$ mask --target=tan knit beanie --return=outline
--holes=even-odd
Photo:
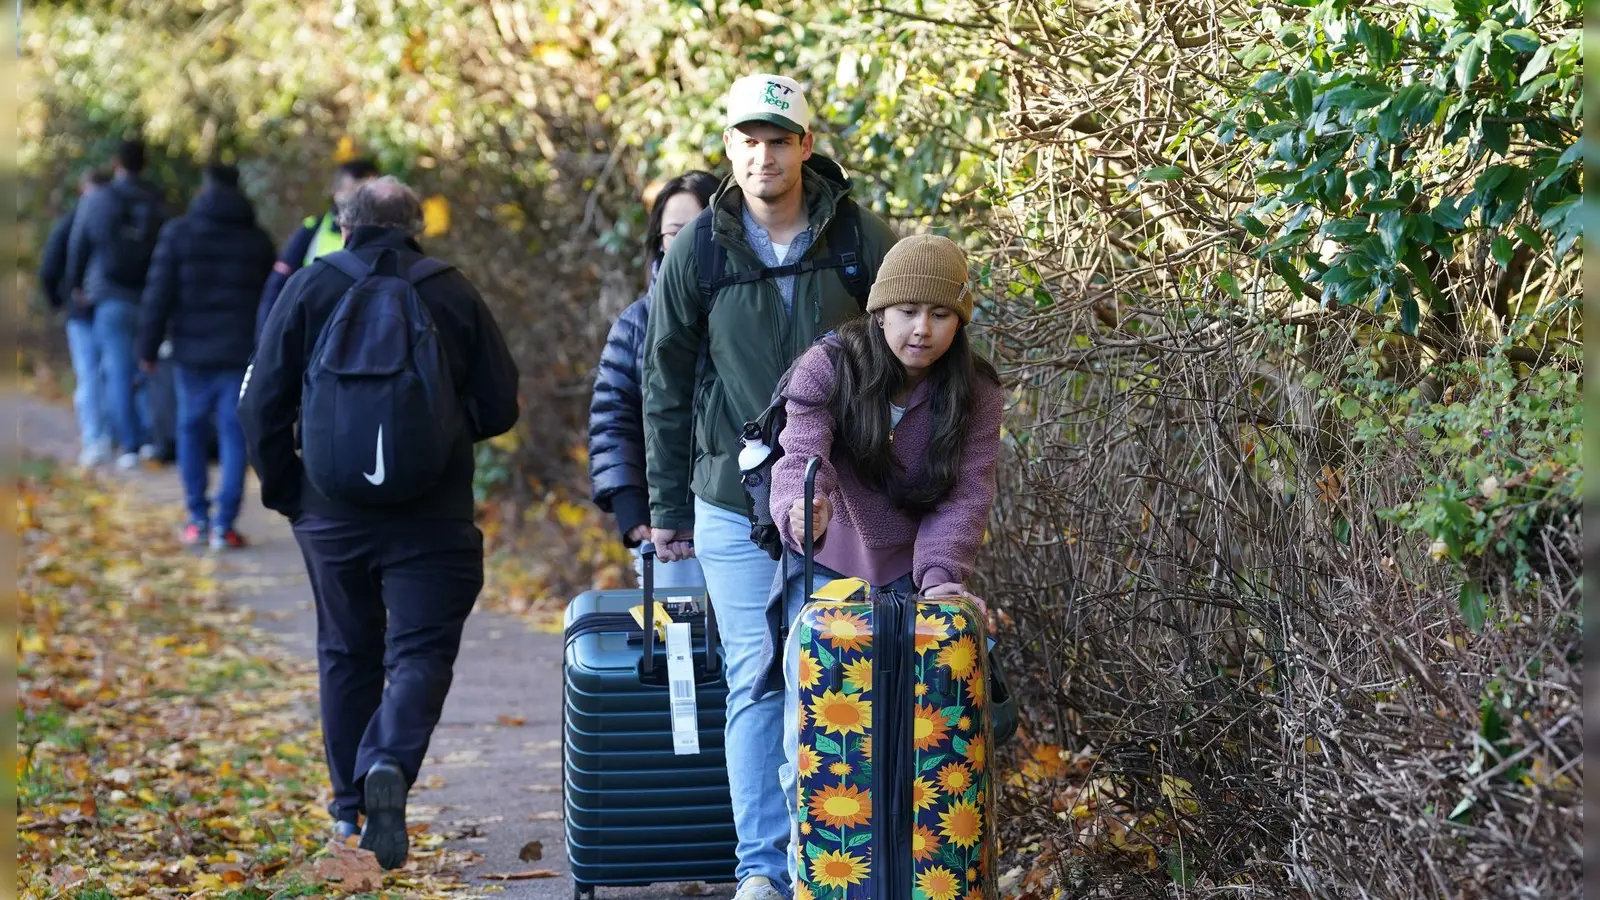
[[[866,310],[873,312],[908,303],[939,305],[954,311],[963,323],[970,323],[974,299],[967,283],[968,272],[965,252],[950,239],[936,235],[914,235],[900,239],[885,255],[870,293]]]

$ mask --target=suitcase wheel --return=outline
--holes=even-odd
[[[595,894],[594,887],[575,883],[573,890],[573,894],[574,900],[594,900]]]

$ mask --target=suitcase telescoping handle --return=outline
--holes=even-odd
[[[816,478],[822,461],[820,457],[811,457],[807,461],[804,473],[804,500],[805,514],[803,530],[803,597],[809,597],[814,586],[815,542],[813,522]]]
[[[654,626],[655,604],[654,579],[654,567],[656,559],[656,550],[652,542],[646,541],[640,545],[643,571],[641,585],[644,596],[643,618],[644,622],[644,649],[640,667],[643,674],[650,675],[654,672],[656,630]],[[715,614],[708,597],[706,601],[704,634],[705,638],[705,674],[708,678],[714,676],[720,666],[716,657],[717,633]]]

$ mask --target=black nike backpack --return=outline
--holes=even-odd
[[[444,473],[464,426],[464,416],[437,327],[417,291],[417,284],[452,267],[433,258],[423,258],[401,275],[393,251],[385,251],[369,266],[350,251],[338,251],[318,259],[356,279],[342,297],[316,341],[305,375],[300,422],[303,467],[312,486],[328,499],[355,505],[387,505],[413,500],[433,488]]]

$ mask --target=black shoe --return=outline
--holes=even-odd
[[[409,843],[405,819],[405,806],[408,787],[404,774],[396,763],[385,760],[374,764],[368,771],[364,780],[364,802],[367,821],[361,833],[360,847],[374,852],[378,862],[384,869],[392,870],[404,866],[408,857]]]
[[[348,838],[359,835],[361,830],[357,824],[353,822],[342,820],[336,820],[333,830],[333,836],[336,841],[340,843],[346,843]]]

